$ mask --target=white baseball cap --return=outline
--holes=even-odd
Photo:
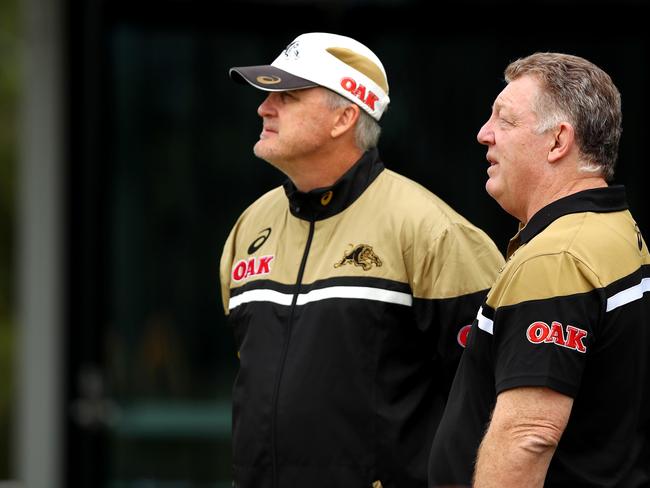
[[[278,91],[296,90],[319,86],[327,88],[339,94],[360,106],[376,120],[380,119],[390,100],[388,94],[389,90],[385,70],[380,60],[369,48],[352,38],[335,34],[314,32],[300,35],[269,65],[234,67],[229,70],[230,78],[240,83],[247,82],[256,88],[269,92]]]

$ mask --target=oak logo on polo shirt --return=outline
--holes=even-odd
[[[472,323],[461,328],[457,335],[457,341],[460,346],[464,348],[466,347],[472,325]]]
[[[589,332],[571,325],[565,326],[559,322],[553,321],[550,326],[546,322],[540,321],[535,321],[528,328],[526,334],[528,341],[534,344],[544,344],[551,343],[583,353],[586,353],[586,347],[583,341],[587,336]]]

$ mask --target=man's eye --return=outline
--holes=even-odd
[[[284,102],[286,101],[294,98],[290,93],[286,92],[280,92],[280,96],[282,101]]]

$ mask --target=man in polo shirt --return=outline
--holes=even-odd
[[[495,100],[490,117],[478,134],[478,142],[487,146],[488,173],[487,192],[508,212],[521,222],[519,233],[510,242],[506,264],[489,293],[473,325],[429,459],[429,486],[522,487],[646,487],[650,483],[648,451],[650,332],[650,259],[647,246],[629,210],[623,186],[607,186],[613,176],[621,129],[620,94],[608,75],[594,64],[579,57],[555,53],[537,53],[509,64],[505,72],[507,85]]]

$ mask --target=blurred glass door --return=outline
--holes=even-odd
[[[241,192],[234,183],[250,171],[239,160],[250,160],[251,134],[234,134],[231,124],[236,117],[224,118],[224,111],[243,112],[240,108],[230,106],[217,87],[229,82],[220,36],[179,28],[159,28],[117,22],[104,27],[97,40],[102,56],[94,62],[86,57],[85,86],[75,113],[85,122],[78,132],[85,135],[73,164],[70,233],[71,284],[68,385],[69,419],[65,486],[100,488],[222,488],[231,486],[230,395],[237,364],[231,334],[224,317],[219,288],[219,260],[223,244],[245,202],[280,181],[261,170],[262,189],[253,184]],[[257,102],[253,97],[246,108],[246,117],[253,122]]]

